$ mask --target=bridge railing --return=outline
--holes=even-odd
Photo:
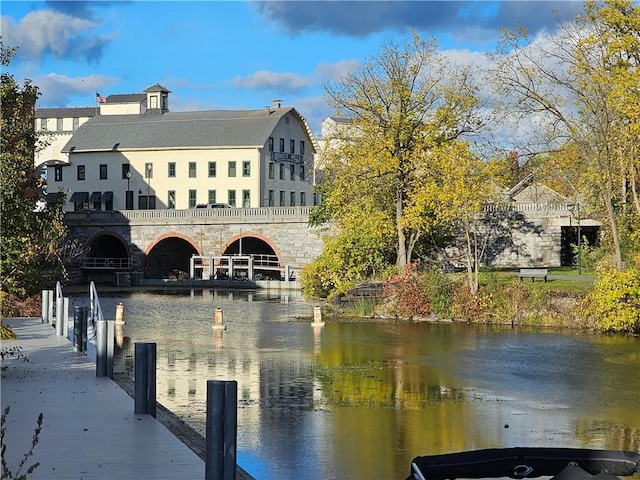
[[[308,206],[293,206],[287,207],[232,208],[198,209],[179,210],[171,209],[102,211],[89,211],[65,212],[65,222],[90,222],[99,221],[105,223],[126,223],[134,221],[175,221],[194,219],[210,219],[225,222],[251,222],[262,221],[266,222],[301,221],[306,222],[312,207]]]
[[[86,257],[81,259],[80,260],[80,267],[86,269],[118,269],[122,270],[131,268],[132,262],[131,258]]]

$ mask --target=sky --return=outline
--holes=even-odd
[[[320,122],[334,113],[327,103],[323,87],[324,83],[334,84],[347,72],[378,53],[385,41],[409,41],[413,30],[423,38],[437,38],[440,51],[452,59],[481,63],[484,52],[494,52],[501,28],[513,29],[519,23],[533,35],[552,32],[558,24],[557,15],[571,19],[583,6],[582,1],[420,1],[168,1],[24,1],[2,0],[0,7],[2,41],[5,47],[20,47],[8,70],[21,83],[26,77],[41,89],[38,108],[95,106],[96,92],[102,95],[140,93],[157,82],[170,90],[169,107],[171,111],[226,109],[261,109],[279,98],[283,106],[296,108],[309,122],[316,136],[320,137]]]

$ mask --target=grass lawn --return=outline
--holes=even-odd
[[[526,283],[535,289],[543,291],[555,292],[568,294],[581,295],[587,294],[593,290],[593,282],[596,277],[594,272],[583,269],[580,276],[575,268],[565,267],[559,268],[549,268],[549,276],[558,275],[566,278],[549,278],[546,283],[541,279],[537,279],[533,282],[529,279],[523,279]],[[501,284],[506,284],[514,282],[520,282],[517,270],[504,270],[496,271],[480,272],[480,284],[486,284],[492,281],[496,281]]]

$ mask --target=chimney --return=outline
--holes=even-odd
[[[281,108],[281,100],[279,99],[273,99],[272,102],[273,108]]]

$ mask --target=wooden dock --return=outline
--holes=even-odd
[[[156,480],[185,478],[192,479],[205,479],[204,450],[205,440],[187,424],[158,403],[157,419],[149,415],[134,414],[134,401],[127,391],[134,392],[132,379],[118,377],[119,384],[107,377],[96,377],[94,363],[83,354],[74,352],[72,344],[64,337],[56,336],[55,329],[36,318],[13,318],[4,320],[18,336],[18,340],[2,340],[2,349],[19,346],[28,358],[28,362],[13,358],[4,360],[2,364],[8,367],[2,374],[0,388],[1,409],[10,408],[5,427],[6,461],[14,475],[22,458],[31,446],[38,415],[43,413],[43,422],[39,440],[21,473],[36,462],[41,463],[28,478],[32,480],[81,479]],[[238,466],[235,478],[241,480],[252,480],[249,475]]]

